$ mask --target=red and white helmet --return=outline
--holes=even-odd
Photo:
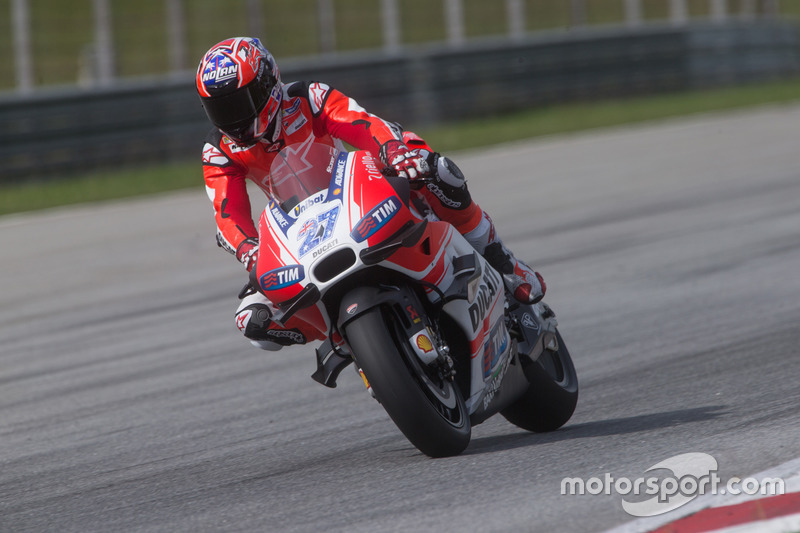
[[[240,37],[225,40],[215,45],[205,54],[198,67],[196,78],[196,87],[206,114],[214,125],[238,144],[253,144],[267,134],[273,142],[279,135],[279,115],[282,93],[279,71],[275,60],[257,38]]]

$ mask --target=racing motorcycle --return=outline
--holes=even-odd
[[[567,422],[575,409],[578,393],[577,377],[570,355],[558,330],[555,314],[544,302],[523,306],[506,293],[501,276],[450,224],[436,219],[423,205],[408,180],[386,175],[381,163],[367,151],[345,152],[316,141],[284,147],[272,163],[269,202],[259,220],[260,250],[250,281],[274,303],[278,311],[272,319],[281,325],[294,316],[314,326],[326,339],[316,351],[317,367],[311,378],[333,388],[342,369],[353,363],[368,390],[411,443],[429,457],[457,455],[469,445],[472,427],[498,412],[515,425],[533,432],[553,431]]]

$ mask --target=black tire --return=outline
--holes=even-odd
[[[345,326],[346,337],[356,363],[364,373],[376,397],[397,426],[410,442],[427,456],[442,457],[456,455],[463,451],[469,443],[471,435],[471,425],[464,401],[457,386],[453,382],[439,380],[429,368],[421,363],[400,333],[398,321],[388,309],[374,308],[355,318]]]
[[[533,432],[544,432],[553,431],[561,427],[571,418],[578,400],[578,380],[572,360],[560,333],[556,330],[556,336],[558,343],[558,352],[544,350],[541,356],[534,362],[524,367],[524,371],[530,385],[524,396],[500,413],[514,425]]]

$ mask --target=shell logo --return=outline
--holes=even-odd
[[[361,378],[366,388],[369,390],[371,387],[367,378],[362,369],[359,368],[358,371]]]
[[[416,341],[417,347],[421,349],[424,353],[428,353],[433,350],[433,346],[431,340],[423,334],[418,336]]]

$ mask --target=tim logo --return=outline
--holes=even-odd
[[[259,284],[264,291],[281,289],[294,284],[304,279],[304,267],[301,265],[291,265],[275,269],[264,274],[259,279]]]
[[[358,222],[351,233],[351,237],[357,242],[361,242],[367,239],[374,234],[380,229],[399,211],[401,204],[400,200],[396,196],[392,196],[374,208]]]

